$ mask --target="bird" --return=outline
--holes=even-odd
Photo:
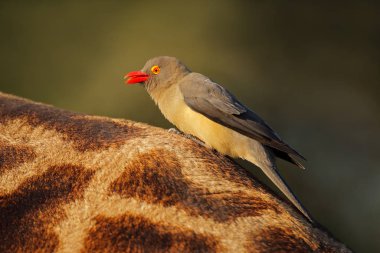
[[[305,169],[299,160],[306,160],[303,156],[283,141],[279,136],[261,117],[238,100],[232,93],[203,74],[193,72],[177,58],[168,56],[160,56],[149,59],[141,70],[130,72],[123,77],[126,85],[138,84],[143,85],[166,119],[174,125],[182,132],[200,139],[208,147],[214,149],[220,153],[235,158],[239,158],[249,161],[261,169],[264,173],[281,191],[290,201],[309,221],[313,222],[312,218],[288,186],[279,173],[275,161],[276,156],[301,168]]]

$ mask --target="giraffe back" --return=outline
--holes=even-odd
[[[0,252],[199,252],[351,252],[347,248],[319,228],[309,223],[294,209],[275,195],[232,161],[187,139],[158,128],[126,120],[105,118],[74,113],[0,93]]]

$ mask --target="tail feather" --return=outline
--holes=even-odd
[[[268,147],[265,148],[269,148],[274,155],[279,158],[289,162],[296,165],[297,166],[302,169],[305,170],[305,168],[302,163],[301,163],[291,154],[289,154],[285,152],[275,149]]]
[[[264,173],[281,191],[298,210],[311,222],[313,222],[312,218],[310,216],[306,210],[302,205],[300,202],[287,185],[278,172],[274,163],[274,162],[271,161],[270,154],[266,153],[268,159],[267,162],[259,164],[258,166],[257,161],[257,159],[247,159],[256,165],[261,168],[261,169]],[[263,158],[265,157],[260,157]]]
[[[292,155],[289,155],[293,163],[296,165],[300,168],[304,170],[306,169],[303,164],[302,164],[291,156]]]

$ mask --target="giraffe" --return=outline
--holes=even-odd
[[[315,224],[310,223],[288,203],[274,194],[233,161],[186,138],[159,128],[127,120],[85,115],[67,111],[6,94],[0,92],[0,252],[352,252],[348,248]]]

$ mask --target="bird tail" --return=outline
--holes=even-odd
[[[289,200],[310,222],[314,222],[310,216],[306,210],[302,205],[300,202],[287,185],[278,172],[273,162],[272,161],[269,165],[268,163],[258,165],[262,170],[267,177],[274,183]],[[250,162],[252,162],[256,165],[257,164],[252,161]],[[255,160],[257,159],[252,159]]]
[[[273,148],[266,146],[267,150],[269,148],[272,153],[277,157],[284,160],[296,165],[297,166],[302,169],[305,170],[305,168],[302,163],[297,160],[297,158],[295,158],[293,154],[290,154]]]

